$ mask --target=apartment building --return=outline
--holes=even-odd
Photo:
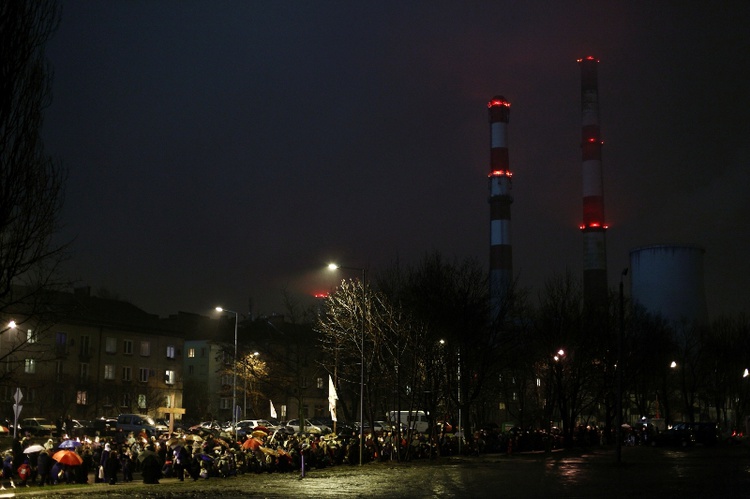
[[[14,395],[19,388],[22,395],[22,417],[47,417],[51,419],[68,416],[79,419],[91,419],[123,413],[143,413],[158,417],[164,416],[158,409],[165,407],[182,407],[183,399],[182,367],[184,352],[183,334],[156,317],[124,301],[92,297],[86,288],[72,293],[49,293],[33,305],[27,303],[6,311],[4,327],[0,329],[0,406],[3,417],[13,420]]]

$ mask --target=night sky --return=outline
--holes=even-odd
[[[513,184],[512,227],[514,271],[535,296],[548,276],[582,272],[580,109],[580,56],[598,56],[605,203],[610,287],[616,287],[632,248],[654,244],[703,245],[709,314],[748,312],[750,265],[750,28],[749,2],[591,1],[334,1],[63,1],[62,23],[46,52],[54,69],[54,99],[46,115],[44,134],[47,151],[69,169],[61,240],[74,240],[67,272],[79,284],[105,290],[161,316],[183,311],[209,315],[216,304],[244,313],[251,297],[255,314],[284,313],[283,292],[304,304],[311,293],[330,290],[341,277],[357,277],[357,272],[334,276],[323,268],[330,261],[376,271],[397,259],[410,264],[432,251],[489,264],[489,129],[486,102],[496,94],[512,102],[508,135]]]

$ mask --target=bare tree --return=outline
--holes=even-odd
[[[50,104],[52,72],[44,54],[45,45],[57,27],[59,19],[59,9],[55,1],[10,1],[0,3],[0,266],[0,307],[5,311],[19,301],[29,302],[28,296],[53,285],[64,246],[55,246],[52,241],[62,204],[65,175],[60,165],[45,154],[40,134],[43,121],[43,111]],[[20,296],[12,291],[14,287],[23,284],[29,290]]]

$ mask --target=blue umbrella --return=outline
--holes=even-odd
[[[70,440],[66,440],[59,444],[58,448],[63,449],[74,449],[82,445],[80,441],[72,440],[68,439]]]

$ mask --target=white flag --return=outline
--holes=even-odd
[[[276,419],[278,417],[274,406],[272,400],[269,399],[270,405],[270,416],[272,419]]]
[[[329,402],[329,410],[331,414],[332,421],[337,421],[336,410],[336,401],[338,398],[334,384],[332,379],[329,374],[329,394],[328,398]]]

